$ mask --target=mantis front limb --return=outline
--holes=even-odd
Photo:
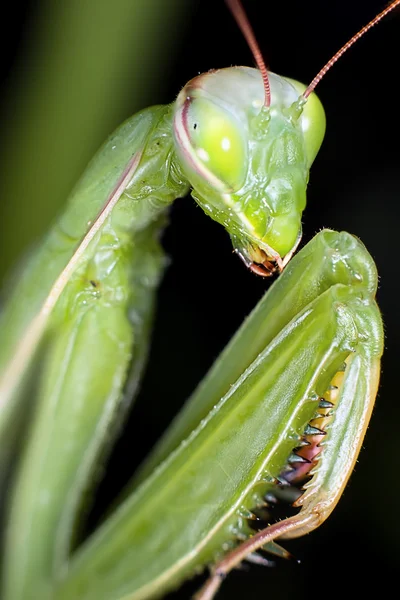
[[[310,250],[304,247],[286,279],[280,278],[269,292],[272,307],[277,307],[284,290],[293,286],[293,295],[285,306],[286,324],[280,325],[263,349],[217,404],[213,406],[176,448],[122,504],[72,558],[69,572],[56,590],[56,599],[113,600],[124,598],[139,600],[157,598],[209,564],[217,565],[212,585],[253,550],[253,540],[256,547],[284,534],[301,534],[315,527],[320,520],[313,508],[321,509],[321,501],[326,499],[325,518],[339,498],[353,466],[369,417],[376,391],[379,360],[382,349],[382,328],[380,316],[373,297],[376,285],[371,259],[361,244],[347,234],[321,232],[319,241],[330,240],[330,244],[311,242],[316,261],[324,265],[335,282],[322,291],[312,278],[304,281],[301,260]],[[310,486],[303,497],[307,502],[296,521],[288,520],[274,526],[264,535],[252,538],[247,519],[268,493],[273,493],[279,477],[286,467],[291,453],[299,444],[308,424],[317,416],[321,401],[346,359],[349,363],[323,450]],[[254,316],[249,320],[230,347],[230,353],[239,349]],[[349,266],[347,250],[350,244],[355,252]],[[242,547],[238,541],[243,535],[250,538]],[[311,297],[301,289],[312,290]],[[220,362],[229,370],[229,362]]]
[[[321,450],[315,465],[310,472],[311,478],[304,487],[304,492],[293,505],[302,508],[297,515],[278,522],[258,532],[225,557],[212,569],[210,578],[195,597],[196,600],[212,600],[224,579],[231,570],[239,565],[250,554],[274,541],[302,536],[312,531],[322,524],[332,512],[340,498],[352,472],[362,444],[372,411],[377,391],[380,371],[381,333],[378,319],[366,319],[364,333],[365,339],[350,357],[339,388],[335,404],[330,412],[326,435],[319,444]]]

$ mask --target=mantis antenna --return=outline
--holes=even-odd
[[[240,0],[225,0],[227,5],[243,34],[253,55],[257,65],[261,73],[264,85],[265,95],[264,107],[270,107],[271,95],[267,68],[254,33]],[[325,75],[330,69],[341,57],[348,50],[366,33],[397,7],[400,6],[400,0],[394,0],[380,13],[374,18],[341,47],[327,63],[320,70],[309,85],[303,94],[303,98],[307,99]]]
[[[392,11],[397,7],[400,6],[400,0],[394,0],[380,13],[374,18],[349,40],[342,46],[317,74],[304,92],[303,96],[306,100],[321,80],[330,69],[341,57],[346,51],[350,48],[366,33]]]
[[[265,94],[264,107],[269,108],[271,101],[271,95],[270,86],[267,68],[254,33],[240,0],[226,0],[227,5],[244,36],[252,53],[258,67],[261,73],[264,85]]]

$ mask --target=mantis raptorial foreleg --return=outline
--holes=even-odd
[[[221,560],[212,570],[212,575],[204,587],[196,596],[196,600],[212,600],[226,575],[250,554],[278,539],[282,540],[304,535],[312,531],[325,521],[336,505],[353,470],[370,419],[379,382],[380,358],[383,348],[382,342],[383,336],[380,320],[360,310],[358,328],[360,335],[360,342],[354,352],[350,354],[346,362],[345,374],[334,383],[339,383],[334,405],[328,414],[328,425],[322,433],[327,433],[319,444],[320,452],[314,466],[309,472],[311,478],[306,485],[303,493],[293,505],[302,508],[297,515],[278,522],[260,531]]]

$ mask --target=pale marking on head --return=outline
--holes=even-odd
[[[205,149],[204,148],[200,148],[196,150],[196,153],[197,155],[200,159],[201,160],[205,162],[209,162],[209,155]]]

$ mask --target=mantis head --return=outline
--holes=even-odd
[[[292,254],[301,236],[301,215],[305,205],[305,194],[309,169],[321,145],[325,129],[325,118],[322,106],[315,93],[306,101],[301,95],[307,87],[299,83],[268,72],[271,104],[265,106],[262,76],[259,70],[245,67],[233,67],[206,73],[191,80],[178,95],[174,112],[174,134],[177,152],[185,173],[193,187],[193,195],[206,213],[225,227],[230,234],[236,250],[246,263],[259,273],[270,272],[276,264],[281,269]]]

